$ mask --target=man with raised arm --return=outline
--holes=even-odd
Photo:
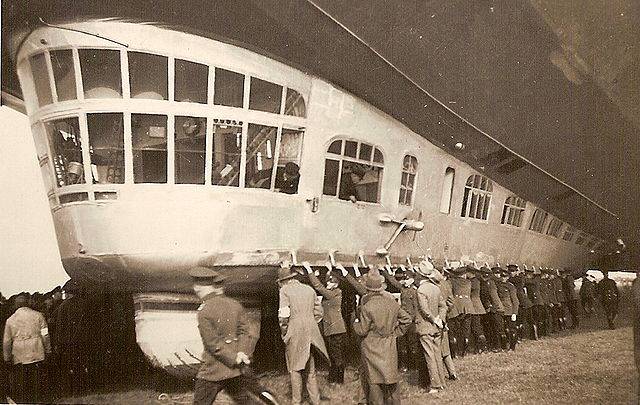
[[[342,313],[342,292],[338,285],[338,281],[331,272],[332,267],[329,263],[327,266],[329,270],[326,276],[326,285],[323,285],[315,274],[308,262],[303,262],[302,264],[306,271],[310,282],[314,289],[322,295],[323,320],[322,318],[323,333],[329,357],[331,364],[328,379],[329,383],[335,383],[340,384],[344,383],[344,375],[345,363],[343,349],[345,344],[346,334],[346,328]]]

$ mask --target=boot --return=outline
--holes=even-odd
[[[466,351],[468,347],[469,343],[469,339],[467,338],[463,338],[465,339],[461,342],[460,343],[459,347],[460,351],[460,357],[462,358],[466,355]]]
[[[518,339],[516,333],[512,333],[510,336],[509,349],[513,351],[515,351],[516,346],[518,342]]]
[[[487,347],[486,346],[486,337],[483,335],[479,335],[476,340],[476,350],[477,354],[480,354],[486,351]]]
[[[458,345],[457,339],[455,337],[451,337],[449,341],[450,345],[450,352],[451,358],[455,359],[457,357]]]
[[[506,334],[502,334],[504,335],[500,335],[500,344],[501,348],[503,351],[507,351],[509,348],[509,344],[508,339]],[[510,332],[506,332],[509,334],[510,334]]]

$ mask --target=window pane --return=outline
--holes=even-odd
[[[243,107],[244,81],[244,75],[218,68],[215,68],[215,81],[214,104],[219,105],[235,107]]]
[[[273,172],[274,157],[277,129],[278,128],[253,124],[249,124],[247,141],[246,176],[245,186],[248,188],[260,188],[269,189],[271,186],[271,180]]]
[[[400,189],[399,199],[399,203],[402,204],[406,205],[405,201],[406,195],[406,190],[403,188]]]
[[[370,167],[366,165],[359,165],[365,169],[365,173],[362,179],[356,184],[356,188],[358,201],[363,201],[375,203],[379,202],[379,185],[382,169],[378,167]]]
[[[345,146],[345,150],[344,155],[350,157],[356,158],[357,146],[357,142],[351,141],[346,141]]]
[[[329,159],[325,159],[325,168],[323,188],[323,195],[330,195],[335,196],[337,193],[338,180],[339,172],[339,161]]]
[[[368,165],[351,162],[343,161],[343,167],[339,193],[339,199],[348,200],[353,196],[359,201],[374,202],[378,202],[379,183],[382,169],[377,167],[371,167]]]
[[[411,190],[413,189],[415,179],[415,175],[414,174],[410,174],[409,176],[408,174],[407,184],[407,188]]]
[[[286,93],[285,114],[300,117],[306,117],[306,107],[304,99],[302,95],[296,91],[288,88]]]
[[[85,49],[80,49],[79,54],[84,94],[85,98],[122,98],[121,82],[120,52],[115,50]]]
[[[221,125],[214,125],[214,131],[212,147],[213,162],[212,171],[212,185],[239,186],[239,175],[241,155],[242,139],[242,127],[238,126]]]
[[[411,190],[407,190],[406,193],[406,205],[411,205],[412,201],[412,192]]]
[[[45,125],[52,151],[56,182],[58,186],[62,186],[74,184],[84,183],[84,174],[82,152],[78,118],[74,117],[45,123]]]
[[[299,171],[300,152],[302,144],[303,135],[303,131],[287,129],[283,129],[282,131],[275,187],[277,191],[289,194],[293,194],[297,193],[300,176]]]
[[[134,183],[167,183],[167,133],[166,129],[167,121],[167,117],[162,115],[132,114],[132,138]]]
[[[503,208],[503,211],[501,219],[501,224],[505,224],[507,223],[506,219],[507,217],[507,213],[509,209],[509,208],[506,204]]]
[[[339,154],[341,154],[342,142],[342,140],[337,140],[332,142],[327,151],[330,153]]]
[[[384,163],[383,155],[382,155],[381,151],[376,148],[374,152],[374,157],[373,161],[377,163]]]
[[[129,66],[129,74],[131,98],[153,99],[158,100],[164,100],[168,99],[167,92],[168,57],[144,53],[128,52]]]
[[[484,204],[483,208],[482,217],[483,220],[486,220],[488,216],[488,210],[490,206],[490,202],[491,198],[490,195],[486,195],[484,200]]]
[[[190,102],[206,104],[207,102],[208,76],[209,66],[177,59],[175,61],[175,93],[174,97],[176,101],[185,102]]]
[[[88,124],[92,177],[93,183],[124,183],[124,147],[123,114],[110,113],[108,114],[87,114],[87,124]]]
[[[48,72],[46,64],[45,54],[38,54],[29,58],[33,78],[39,106],[47,105],[52,103],[52,97]]]
[[[465,188],[463,199],[462,209],[461,213],[461,217],[465,217],[467,212],[468,206],[467,207],[470,189],[466,187]]]
[[[263,111],[273,113],[280,113],[281,100],[282,96],[282,86],[276,84],[252,77],[250,88],[249,108],[253,110]]]
[[[407,186],[408,178],[408,174],[406,172],[402,172],[401,179],[401,186]]]
[[[71,50],[59,50],[50,52],[53,71],[58,101],[72,100],[77,98],[75,75],[72,52]]]
[[[205,179],[206,127],[206,118],[194,117],[181,117],[175,117],[175,184],[205,184]]]
[[[372,149],[374,148],[370,145],[362,143],[360,146],[359,159],[365,160],[367,161],[371,161]]]

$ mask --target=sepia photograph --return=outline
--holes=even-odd
[[[0,366],[0,404],[294,404],[639,404],[640,400],[640,146],[640,3],[633,0],[5,0],[1,1],[0,210],[0,326],[3,360]]]

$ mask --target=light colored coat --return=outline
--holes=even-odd
[[[367,294],[368,300],[358,308],[359,318],[353,325],[354,332],[363,338],[360,344],[362,357],[367,373],[367,381],[371,384],[394,384],[399,382],[396,338],[404,334],[411,324],[411,316],[401,308],[392,295],[384,292]]]
[[[15,364],[29,364],[39,362],[45,360],[45,353],[50,353],[51,349],[47,324],[43,314],[27,307],[20,307],[15,312],[6,322],[3,340],[3,355],[5,361],[11,361]]]
[[[288,371],[299,371],[304,369],[311,352],[311,345],[315,346],[328,360],[326,347],[317,323],[322,319],[323,310],[313,288],[296,280],[291,280],[281,287],[279,293],[279,320],[283,335],[283,340],[286,346],[285,353]]]
[[[416,317],[416,332],[420,335],[428,335],[433,336],[441,334],[442,330],[432,321],[438,316],[443,322],[446,320],[447,306],[444,298],[439,287],[429,281],[425,281],[418,287],[418,306],[419,310]]]

